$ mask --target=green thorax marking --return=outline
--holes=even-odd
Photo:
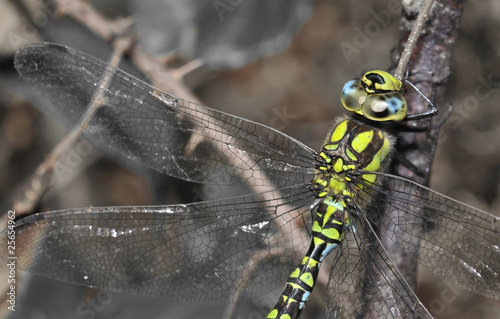
[[[345,198],[350,198],[355,195],[351,193],[356,190],[353,184],[353,178],[363,179],[362,183],[373,183],[376,178],[376,174],[371,174],[353,175],[352,172],[359,170],[377,172],[383,171],[386,165],[386,159],[391,150],[392,144],[391,138],[385,133],[378,129],[369,127],[363,123],[359,123],[351,119],[343,119],[335,126],[329,135],[320,153],[324,163],[318,167],[318,172],[312,182],[312,189],[318,197],[324,198],[331,197],[335,201],[340,201],[345,205]]]

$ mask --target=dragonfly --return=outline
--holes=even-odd
[[[420,114],[408,114],[401,82],[385,71],[375,70],[347,83],[342,91],[341,100],[348,114],[336,120],[319,152],[273,128],[185,100],[162,91],[104,62],[76,50],[55,44],[41,43],[25,47],[16,54],[15,65],[21,76],[49,99],[68,122],[78,125],[83,117],[89,118],[83,131],[90,139],[145,166],[185,181],[233,186],[248,185],[255,193],[236,197],[177,205],[118,207],[92,207],[43,212],[21,218],[15,225],[16,239],[27,253],[18,255],[17,267],[39,275],[75,284],[158,299],[207,304],[227,304],[254,299],[285,284],[283,291],[266,318],[298,318],[316,282],[321,263],[328,254],[334,254],[328,282],[326,308],[328,318],[432,318],[398,270],[377,234],[385,230],[391,230],[391,239],[405,251],[411,259],[465,289],[493,298],[500,297],[500,228],[499,218],[440,194],[409,180],[385,173],[393,156],[395,140],[386,128],[396,122],[421,118]],[[399,212],[397,220],[381,218],[386,210]],[[5,257],[7,244],[3,242],[1,255]],[[93,100],[99,106],[88,112]]]

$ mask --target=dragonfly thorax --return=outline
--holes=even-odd
[[[368,183],[374,183],[376,178],[376,174],[367,174],[367,172],[377,172],[384,171],[388,161],[387,155],[391,152],[392,144],[392,138],[382,131],[376,128],[372,128],[351,119],[341,119],[329,135],[320,153],[320,157],[317,172],[311,183],[311,187],[318,197],[339,198],[351,197],[356,195],[352,193],[355,189],[354,185],[360,185]]]

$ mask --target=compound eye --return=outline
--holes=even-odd
[[[402,95],[398,92],[389,92],[391,93],[377,94],[372,94],[367,97],[365,103],[363,104],[362,111],[363,115],[367,118],[374,121],[401,121],[406,117],[407,113],[407,105],[406,101]]]
[[[345,84],[342,90],[341,95],[341,100],[342,104],[347,110],[355,112],[360,110],[364,103],[368,95],[362,86],[359,80],[351,80]]]

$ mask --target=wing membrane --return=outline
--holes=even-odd
[[[88,135],[102,145],[110,148],[141,164],[175,177],[190,181],[204,183],[210,182],[222,185],[238,184],[271,185],[271,180],[280,187],[287,186],[310,181],[313,171],[313,152],[310,148],[272,128],[181,99],[163,92],[104,62],[70,48],[52,44],[36,44],[24,48],[16,54],[15,65],[22,77],[49,98],[58,110],[73,126],[79,123],[93,99],[97,99],[98,108],[93,114],[85,130]]]
[[[327,318],[333,318],[432,318],[403,278],[383,247],[370,224],[364,214],[350,214],[351,224],[348,228],[343,242],[335,258],[334,264],[331,269],[330,278],[327,290]]]
[[[413,259],[434,272],[455,283],[463,288],[488,297],[495,298],[500,298],[500,227],[499,218],[442,195],[411,181],[393,176],[386,175],[378,185],[363,188],[367,195],[366,199],[373,202],[376,208],[368,211],[376,211],[386,207],[392,218],[382,218],[376,215],[366,215],[374,227],[387,233],[390,238],[404,249]]]
[[[72,209],[36,214],[23,219],[16,224],[16,240],[20,254],[16,263],[20,268],[47,277],[77,284],[150,297],[156,299],[184,301],[211,304],[231,303],[236,288],[240,290],[239,300],[253,299],[282,285],[288,274],[300,258],[294,251],[303,254],[308,245],[308,234],[298,230],[294,220],[298,219],[311,203],[312,196],[306,187],[293,187],[277,191],[222,200],[183,205],[139,207],[115,207]],[[2,236],[1,255],[7,256],[6,232]],[[246,272],[247,267],[255,268],[255,272]]]

